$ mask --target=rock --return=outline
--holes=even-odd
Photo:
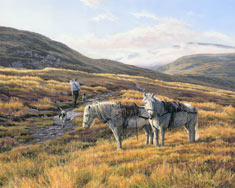
[[[65,96],[66,96],[70,95],[66,92],[62,92],[61,94]]]
[[[61,104],[61,101],[57,101],[59,100],[55,101],[56,104]]]
[[[3,89],[9,89],[9,86],[3,86]]]
[[[39,113],[39,110],[35,109],[29,109],[28,108],[27,113]]]

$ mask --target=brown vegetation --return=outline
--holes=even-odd
[[[234,187],[235,171],[234,167],[235,161],[235,110],[233,101],[235,97],[233,92],[219,90],[209,93],[210,88],[193,85],[161,82],[139,77],[134,77],[123,75],[101,75],[84,73],[77,71],[50,69],[34,71],[9,69],[1,69],[0,89],[5,92],[0,94],[0,124],[0,186],[7,187],[72,187],[161,187]],[[29,145],[23,143],[29,143],[31,136],[30,131],[45,126],[53,126],[51,116],[56,114],[56,106],[51,105],[56,101],[60,101],[59,106],[68,107],[71,103],[70,87],[67,82],[70,74],[77,77],[83,82],[82,91],[88,94],[88,98],[103,92],[113,92],[113,96],[106,99],[112,101],[120,101],[125,104],[133,102],[139,105],[143,105],[142,98],[142,93],[136,90],[135,82],[139,83],[141,87],[145,87],[147,91],[151,91],[157,94],[160,99],[173,100],[180,98],[185,102],[192,104],[199,110],[199,128],[200,140],[195,143],[188,143],[188,135],[182,128],[166,131],[166,147],[158,148],[143,145],[145,137],[141,131],[138,141],[130,130],[127,134],[123,143],[124,150],[117,150],[115,141],[110,130],[106,125],[99,121],[91,129],[86,130],[81,127],[82,118],[75,118],[72,123],[77,124],[77,128],[73,131],[68,132],[59,138],[39,144]],[[33,108],[39,110],[37,114],[27,111]],[[181,95],[185,92],[192,93],[194,97],[187,95]],[[83,111],[84,107],[76,108],[79,113]],[[48,117],[40,116],[48,112]]]

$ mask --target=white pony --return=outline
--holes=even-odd
[[[149,120],[153,130],[156,141],[156,145],[157,147],[159,145],[158,136],[160,130],[161,134],[161,146],[164,146],[164,140],[165,130],[168,128],[175,128],[184,125],[189,135],[189,142],[194,142],[199,138],[198,129],[198,113],[196,109],[192,106],[188,104],[182,104],[183,108],[183,110],[179,112],[170,113],[166,108],[163,101],[162,101],[156,97],[155,98],[153,94],[148,93],[147,95],[145,92],[144,96],[143,101],[145,104],[145,109],[148,113],[150,118]]]
[[[123,128],[127,123],[127,128],[135,128],[136,125],[138,129],[139,127],[144,128],[145,132],[146,132],[147,138],[151,137],[151,142],[152,144],[153,136],[151,126],[148,121],[145,120],[143,121],[144,118],[138,117],[130,117],[126,119],[122,116],[121,108],[120,103],[104,102],[99,102],[101,103],[96,103],[85,107],[83,117],[83,124],[82,124],[84,128],[88,128],[93,125],[95,118],[97,118],[105,123],[107,123],[114,135],[114,136],[118,143],[118,148],[122,148],[122,142],[121,138],[123,130]],[[146,143],[148,143],[147,140],[146,138]]]

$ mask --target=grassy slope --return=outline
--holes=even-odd
[[[0,66],[8,67],[17,66],[12,63],[15,62],[22,62],[23,68],[36,69],[48,67],[64,68],[66,69],[79,70],[88,72],[99,73],[127,74],[134,75],[139,75],[146,76],[152,78],[157,78],[165,80],[172,80],[176,79],[176,78],[160,73],[146,69],[124,64],[119,62],[103,59],[92,59],[85,56],[63,44],[52,40],[46,37],[36,33],[4,27],[0,27],[0,44],[1,48],[0,55]],[[43,61],[43,57],[47,57],[47,55],[53,55],[57,60]],[[22,54],[21,51],[32,51],[32,55],[29,53]],[[57,63],[58,58],[60,63]],[[38,62],[40,63],[33,63]]]
[[[186,75],[192,78],[203,81],[207,80],[209,82],[213,83],[217,82],[220,85],[225,85],[233,89],[235,88],[235,71],[234,73],[235,67],[235,53],[230,53],[232,54],[203,54],[187,56],[178,59],[172,63],[163,66],[157,69],[157,71],[173,75]]]
[[[0,88],[1,108],[0,115],[8,115],[8,119],[1,117],[0,136],[0,142],[2,153],[0,153],[0,186],[9,187],[65,187],[121,187],[234,187],[235,171],[234,167],[235,161],[234,129],[235,123],[235,108],[231,106],[224,106],[224,104],[234,104],[235,98],[234,92],[195,85],[160,81],[147,78],[124,75],[98,74],[91,74],[83,72],[59,69],[32,70],[22,70],[5,68],[0,71]],[[81,126],[82,118],[78,118],[73,121],[79,126],[73,131],[68,132],[60,138],[40,144],[26,146],[22,144],[30,140],[30,131],[51,124],[50,113],[56,113],[53,106],[48,105],[48,100],[53,102],[57,100],[61,101],[61,105],[65,107],[71,105],[71,99],[68,81],[71,75],[79,78],[83,84],[81,92],[87,92],[90,97],[100,93],[112,91],[116,94],[110,100],[125,103],[135,102],[142,106],[142,93],[131,89],[135,89],[135,81],[147,91],[156,93],[160,98],[169,100],[176,99],[189,102],[199,109],[199,123],[200,137],[199,142],[192,144],[187,143],[187,134],[182,128],[168,131],[166,135],[166,148],[156,148],[152,146],[144,146],[144,135],[141,131],[138,142],[132,132],[128,132],[128,136],[124,141],[124,150],[117,150],[116,145],[111,132],[106,125],[98,121],[95,126],[88,130],[84,130]],[[27,108],[36,108],[43,114],[48,111],[48,117],[44,118],[36,116],[26,117],[19,119],[27,114]],[[7,90],[3,86],[10,86]],[[82,107],[76,111],[83,111]],[[11,102],[7,96],[11,96]]]
[[[0,27],[0,44],[1,48],[0,53],[0,66],[7,67],[22,67],[30,69],[41,69],[47,67],[51,67],[84,71],[91,73],[101,73],[124,74],[132,75],[137,76],[143,76],[154,79],[169,81],[178,81],[197,84],[225,89],[231,89],[230,85],[225,84],[212,79],[209,80],[205,79],[196,79],[189,77],[172,76],[147,69],[125,64],[119,62],[103,59],[92,59],[85,56],[63,44],[52,40],[46,37],[36,33],[5,27]],[[56,58],[57,59],[47,59],[48,54]]]

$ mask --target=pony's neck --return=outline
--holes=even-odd
[[[106,119],[106,118],[103,112],[102,111],[102,106],[100,104],[96,104],[94,110],[95,111],[94,114],[94,118],[98,118],[100,120],[105,121]]]
[[[154,97],[155,102],[155,106],[157,110],[157,114],[158,113],[160,114],[164,112],[164,109],[162,107],[162,101],[159,99]]]

